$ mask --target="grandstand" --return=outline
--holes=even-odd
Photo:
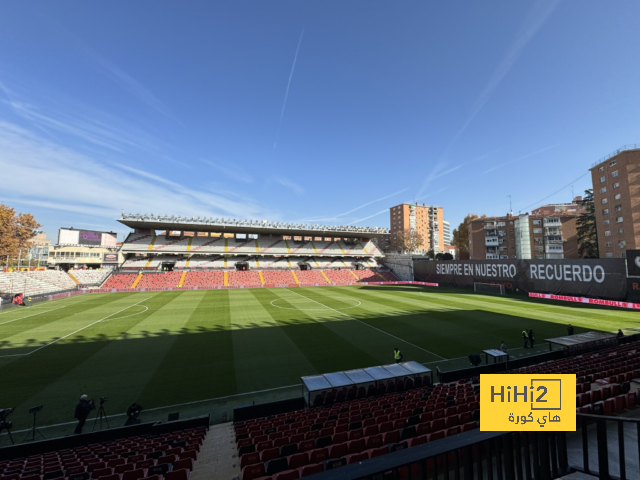
[[[421,378],[389,380],[367,388],[354,386],[322,392],[315,400],[313,408],[237,422],[234,426],[243,480],[254,480],[260,478],[299,478],[386,455],[401,450],[459,435],[478,428],[480,416],[479,376],[448,384],[422,385]],[[640,341],[636,340],[630,343],[580,355],[504,372],[510,374],[577,374],[577,413],[610,416],[637,409],[640,399],[637,391],[631,391],[631,380],[640,378]]]
[[[102,286],[107,289],[158,288],[188,288],[255,287],[278,285],[335,285],[372,282],[397,282],[397,277],[381,264],[382,254],[376,246],[376,237],[387,233],[385,229],[282,224],[263,222],[235,221],[231,222],[182,219],[178,217],[161,217],[145,215],[127,215],[123,213],[120,222],[133,229],[121,246],[125,259],[119,272],[110,277]],[[138,272],[139,276],[132,276],[128,271]]]

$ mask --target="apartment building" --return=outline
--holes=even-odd
[[[599,253],[599,258],[624,258],[628,249],[640,249],[640,145],[627,145],[597,162],[591,169],[596,218]]]
[[[397,240],[398,233],[408,229],[417,231],[423,236],[424,242],[418,250],[424,252],[433,249],[435,254],[445,251],[444,226],[443,211],[442,207],[416,204],[404,203],[390,208],[390,237],[391,251],[399,251],[400,247]]]
[[[580,204],[582,200],[582,196],[576,196],[571,203],[566,203],[548,204],[533,210],[532,209],[531,215],[538,216],[565,215],[579,215],[586,212],[586,207]]]
[[[468,223],[470,259],[547,259],[578,258],[578,246],[576,228],[577,215],[532,215],[526,214],[518,216],[508,215],[501,217],[490,217],[474,220]]]
[[[452,240],[450,224],[447,220],[443,220],[444,244],[446,246],[450,246]]]

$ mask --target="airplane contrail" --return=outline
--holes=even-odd
[[[297,60],[298,55],[303,37],[304,33],[304,28],[303,28],[300,36],[299,41],[294,58],[287,85],[280,118],[275,142],[274,143],[273,149],[275,149],[277,145],[280,130],[282,122],[286,107],[290,86],[294,72]]]

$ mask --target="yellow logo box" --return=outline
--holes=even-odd
[[[480,431],[576,431],[576,374],[480,374]]]

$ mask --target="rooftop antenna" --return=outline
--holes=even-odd
[[[512,197],[513,196],[509,195],[508,196],[510,200],[510,206],[509,211],[510,215],[513,215],[512,206]]]
[[[574,188],[572,184],[571,188],[572,196],[572,201],[573,203],[573,199],[575,198],[574,192]]]

